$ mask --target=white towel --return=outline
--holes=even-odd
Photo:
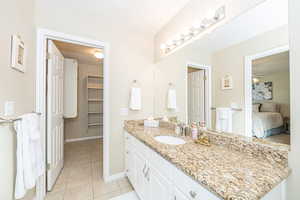
[[[222,132],[232,132],[232,112],[231,108],[223,108],[221,107],[216,109],[216,130]]]
[[[33,188],[36,184],[38,177],[42,175],[44,171],[44,167],[42,155],[42,149],[40,136],[39,125],[39,117],[35,114],[26,114],[21,116],[21,120],[15,122],[14,126],[17,133],[17,167],[15,187],[15,198],[18,199],[23,198],[25,195],[27,190]]]
[[[176,97],[176,90],[174,89],[169,89],[168,92],[168,103],[167,105],[168,109],[175,109],[177,108]]]
[[[130,106],[130,109],[133,110],[141,110],[141,89],[136,87],[132,87],[131,90]]]

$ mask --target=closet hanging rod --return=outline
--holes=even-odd
[[[0,124],[8,123],[12,123],[16,121],[23,120],[21,119],[23,118],[19,117],[8,119],[4,117],[0,117]],[[39,112],[32,112],[30,113],[34,113],[38,115],[39,115],[43,114]]]

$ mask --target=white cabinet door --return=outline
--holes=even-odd
[[[173,191],[172,200],[189,200],[183,193],[174,186],[173,187]]]
[[[172,198],[171,183],[156,170],[155,168],[151,167],[150,166],[149,170],[146,175],[146,178],[149,183],[149,188],[147,198],[148,196],[147,200],[173,200]]]
[[[148,182],[145,176],[145,172],[147,168],[147,164],[145,159],[138,153],[135,153],[134,157],[135,161],[135,166],[136,166],[135,170],[136,184],[135,190],[140,198],[140,199],[145,200],[146,200],[147,196],[147,186]]]

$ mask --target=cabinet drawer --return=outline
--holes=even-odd
[[[137,139],[133,137],[133,143],[132,143],[135,148],[135,149],[139,154],[143,155],[144,159],[149,160],[149,157],[150,159],[152,152],[153,154],[153,150],[152,150],[147,146],[143,143],[141,142]]]
[[[182,191],[184,195],[186,195],[189,199],[194,200],[192,199],[199,200],[205,199],[214,200],[221,200],[216,196],[214,195],[210,192],[204,188],[197,182],[195,181],[190,177],[185,174],[174,166],[171,166],[172,170],[169,171],[172,171],[172,180],[177,187],[178,188]]]

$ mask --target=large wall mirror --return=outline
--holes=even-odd
[[[288,1],[281,1],[267,0],[225,23],[210,33],[205,35],[158,62],[157,90],[156,103],[156,114],[178,115],[180,119],[189,123],[194,122],[205,121],[209,128],[217,131],[238,134],[284,144],[290,144],[289,130],[290,124],[290,101],[289,60]],[[163,98],[166,88],[167,82],[172,82],[176,85],[178,106],[177,112],[170,112],[163,107]]]

